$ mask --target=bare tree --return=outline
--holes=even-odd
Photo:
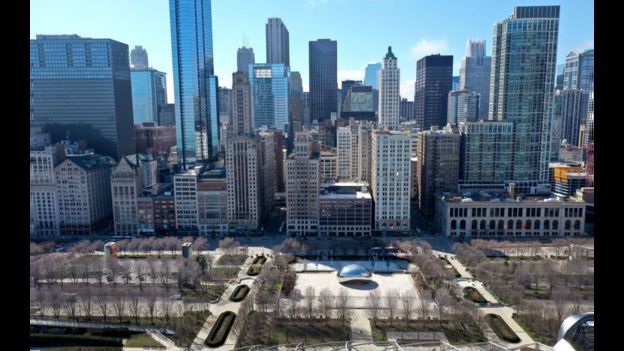
[[[61,314],[61,312],[63,305],[63,296],[58,290],[54,289],[53,289],[50,293],[49,299],[53,314],[54,318],[59,319]]]
[[[140,292],[141,291],[143,291],[143,283],[145,280],[145,276],[146,268],[144,262],[140,261],[138,261],[133,264],[133,269],[136,275],[139,285]]]
[[[311,286],[308,286],[305,291],[304,293],[304,297],[306,304],[307,318],[312,318],[314,310],[314,302],[316,293],[315,292],[315,288]]]
[[[125,292],[124,292],[120,290],[115,290],[112,296],[113,300],[113,306],[115,313],[117,316],[119,320],[119,324],[123,324],[123,317],[125,309],[126,301],[126,297]]]
[[[228,237],[226,237],[218,242],[218,247],[223,250],[227,253],[231,253],[235,251],[240,245],[240,243],[236,240],[232,238]]]
[[[200,254],[202,250],[204,250],[208,241],[207,240],[205,237],[201,237],[201,236],[196,238],[193,244],[193,248],[194,248],[197,254]]]
[[[332,316],[330,316],[331,310],[334,304],[334,297],[331,292],[328,288],[325,288],[320,291],[319,295],[319,299],[322,312],[323,316],[327,319],[328,319]]]
[[[453,301],[453,300],[447,288],[440,288],[440,289],[436,291],[435,298],[436,303],[438,312],[438,319],[443,319],[444,311],[444,307],[446,306],[450,306]]]
[[[349,296],[345,291],[344,289],[341,289],[337,297],[336,301],[336,305],[339,315],[339,317],[343,322],[350,317],[349,314],[349,307],[350,309],[349,302]]]
[[[557,289],[551,294],[551,298],[557,319],[557,324],[559,325],[563,322],[563,317],[567,314],[568,308],[568,303],[569,295],[568,291],[561,289]]]
[[[93,262],[92,266],[95,277],[100,287],[102,287],[103,282],[104,268],[104,263],[102,258],[98,257]]]
[[[39,289],[35,291],[34,295],[35,301],[39,310],[40,315],[44,315],[45,310],[47,306],[48,296],[47,292],[44,291],[40,289]]]
[[[287,311],[289,318],[294,319],[297,317],[298,305],[297,301],[295,299],[291,299],[287,309]]]
[[[129,294],[129,309],[131,314],[135,321],[135,324],[138,324],[138,321],[141,315],[141,310],[140,305],[141,299],[141,295],[135,291],[135,292]]]
[[[32,242],[30,242],[30,255],[33,256],[40,255],[44,252],[42,247],[36,243]]]
[[[375,290],[368,294],[367,300],[368,312],[368,313],[371,318],[372,319],[374,324],[376,325],[379,315],[381,307],[381,298],[380,293],[376,290]]]
[[[151,323],[154,324],[154,321],[155,307],[158,300],[158,296],[156,292],[153,288],[151,288],[145,293],[146,304],[149,314]]]
[[[386,302],[386,306],[388,310],[391,326],[393,323],[394,319],[396,315],[399,299],[399,297],[398,293],[395,289],[391,289],[387,291],[386,290],[386,294],[385,298]]]
[[[64,294],[62,301],[65,309],[68,313],[72,320],[75,320],[76,318],[77,299],[76,294],[72,293],[73,294]]]
[[[415,302],[416,298],[413,292],[409,291],[405,291],[401,296],[401,299],[402,311],[405,317],[405,319],[410,320],[412,319],[412,314],[413,306]]]
[[[91,319],[91,315],[93,298],[93,292],[90,287],[86,287],[79,290],[80,304],[83,313],[85,317],[89,320]]]
[[[174,265],[173,261],[170,260],[160,261],[160,268],[161,282],[164,287],[168,290],[169,290],[170,284],[169,279],[171,275],[172,270],[172,266]]]
[[[108,309],[109,295],[109,289],[101,289],[97,295],[96,298],[97,305],[101,315],[102,315],[104,321],[106,321]]]
[[[160,301],[160,307],[167,323],[168,324],[171,318],[172,306],[173,305],[171,299],[166,296],[164,296]]]
[[[158,262],[157,262],[155,257],[153,256],[149,256],[147,260],[149,271],[149,276],[152,282],[152,285],[155,285],[158,277]]]

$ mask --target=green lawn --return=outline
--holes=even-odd
[[[527,322],[524,317],[520,315],[514,314],[512,318],[524,329],[531,338],[538,342],[548,345],[554,345],[556,342],[556,335],[552,335],[541,328],[537,327],[537,326]]]
[[[258,344],[267,345],[271,345],[295,343],[300,343],[315,344],[334,341],[342,341],[349,340],[351,335],[350,325],[348,321],[344,323],[340,320],[333,319],[325,320],[281,319],[274,321],[270,330],[263,313],[257,312],[250,314],[239,339],[237,347],[249,346]]]
[[[217,279],[228,280],[237,276],[240,269],[239,267],[213,267],[210,272],[210,275],[215,279]]]
[[[207,302],[212,301],[220,297],[227,288],[227,285],[223,284],[216,284],[212,285],[204,285],[202,288],[194,290],[188,289],[183,289],[181,294],[185,302],[196,302],[200,301]]]
[[[474,322],[468,323],[464,323],[454,319],[440,323],[436,321],[426,320],[394,321],[391,325],[389,320],[378,320],[376,325],[371,321],[372,336],[374,341],[387,341],[386,332],[443,332],[446,336],[451,344],[466,344],[470,343],[483,342],[487,340],[478,326]]]
[[[162,345],[156,341],[150,336],[146,334],[138,334],[134,335],[130,338],[126,340],[125,347],[161,347]]]

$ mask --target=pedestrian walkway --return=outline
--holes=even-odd
[[[500,340],[500,343],[509,348],[513,347],[517,347],[526,346],[530,344],[534,344],[535,342],[522,328],[512,317],[513,309],[509,307],[484,307],[479,309],[482,314],[485,315],[490,314],[490,313],[499,315],[505,322],[518,336],[521,340],[520,343],[508,343],[503,340]]]
[[[155,329],[148,329],[147,328],[146,333],[163,346],[168,350],[178,350],[182,351],[183,349],[176,346],[174,342],[168,338],[166,337],[157,330]]]
[[[369,319],[365,309],[356,309],[352,310],[351,321],[351,333],[352,331],[351,339],[353,343],[372,342],[373,340],[372,336],[372,332]]]

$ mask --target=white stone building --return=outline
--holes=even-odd
[[[400,71],[397,66],[397,59],[391,50],[391,47],[388,47],[388,52],[383,59],[383,67],[378,73],[379,99],[379,107],[378,117],[379,127],[383,128],[396,129],[399,125],[400,119]]]
[[[319,154],[313,151],[314,143],[312,133],[306,132],[297,132],[295,135],[295,142],[294,149],[286,161],[287,175],[286,181],[287,203],[287,234],[304,235],[317,235],[319,228],[319,197],[320,175]]]

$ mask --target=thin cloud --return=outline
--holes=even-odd
[[[592,37],[581,42],[578,46],[579,49],[590,49],[594,48],[594,40]]]
[[[338,70],[337,74],[338,82],[340,86],[340,82],[344,80],[363,80],[364,76],[364,71],[362,70]]]
[[[412,46],[410,51],[413,59],[419,59],[425,56],[433,54],[443,53],[447,51],[449,46],[447,41],[444,39],[438,39],[422,38],[419,42]]]

